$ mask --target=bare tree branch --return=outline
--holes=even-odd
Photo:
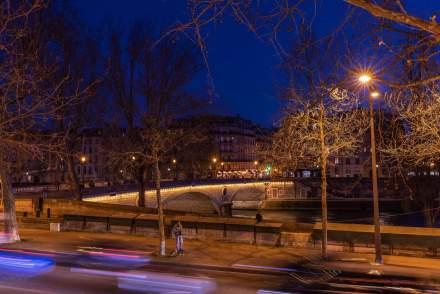
[[[383,7],[368,0],[343,0],[350,4],[363,9],[369,12],[374,16],[386,19],[402,24],[408,25],[417,29],[428,32],[434,35],[436,39],[440,39],[440,26],[434,19],[430,21],[426,21],[406,13],[394,11]]]

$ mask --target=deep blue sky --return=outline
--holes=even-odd
[[[206,39],[209,57],[209,62],[214,80],[215,89],[218,96],[214,101],[215,107],[220,113],[237,114],[269,127],[280,116],[281,103],[277,98],[276,84],[280,76],[277,67],[280,61],[273,47],[266,43],[259,40],[243,27],[238,25],[230,18],[226,18],[224,22],[209,29],[209,35]],[[105,22],[109,21],[121,28],[127,28],[135,21],[149,21],[159,28],[169,28],[179,20],[187,19],[186,0],[76,0],[71,1],[85,23],[93,28],[98,28]],[[317,34],[321,35],[331,32],[340,22],[344,17],[348,7],[340,0],[321,0],[317,10],[317,16],[313,24]],[[427,12],[440,11],[440,0],[408,0],[408,10],[425,17]],[[206,78],[200,78],[201,81],[206,82]],[[207,88],[200,82],[200,87]],[[314,10],[309,9],[309,14]],[[366,21],[372,18],[366,17]]]

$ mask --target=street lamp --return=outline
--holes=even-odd
[[[84,164],[85,164],[87,160],[86,156],[82,155],[80,158],[81,166],[81,175],[82,189],[84,189],[85,188],[84,183],[84,167],[85,169]]]
[[[177,169],[176,167],[177,161],[176,159],[172,159],[172,163],[174,167],[173,166],[174,174],[174,179],[176,182],[178,177],[177,173]]]
[[[358,80],[363,84],[365,84],[371,81],[372,79],[372,77],[368,74],[363,74],[359,76]]]
[[[213,173],[212,177],[213,179],[216,178],[216,166],[217,158],[215,157],[212,158],[213,166]]]
[[[378,98],[379,96],[379,92],[375,91],[374,91],[369,95],[373,98]]]
[[[255,178],[258,179],[258,166],[257,168],[258,164],[258,162],[256,159],[253,163],[255,167]]]
[[[373,105],[373,99],[379,98],[379,92],[374,91],[369,94],[369,103],[370,125],[371,158],[372,177],[373,199],[373,206],[374,228],[375,250],[375,264],[382,264],[381,242],[380,227],[379,200],[378,190],[377,175],[377,168],[376,157],[375,134],[374,118]],[[360,75],[358,81],[365,85],[366,85],[372,80],[371,76],[367,74]]]

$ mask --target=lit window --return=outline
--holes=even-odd
[[[309,171],[304,171],[302,173],[304,178],[305,177],[310,177],[311,176],[311,172]]]

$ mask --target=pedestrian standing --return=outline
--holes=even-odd
[[[227,188],[225,185],[222,192],[222,195],[221,199],[222,203],[227,202],[228,198],[227,197]]]
[[[182,233],[183,227],[180,221],[178,221],[174,226],[172,230],[173,235],[174,234],[176,241],[176,247],[175,254],[183,255],[184,254],[183,245],[183,231]]]

